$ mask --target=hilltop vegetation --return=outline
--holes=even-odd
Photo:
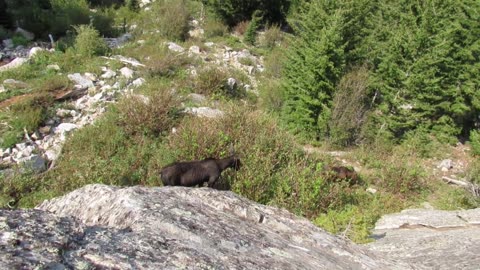
[[[260,203],[283,207],[334,233],[341,233],[357,242],[368,241],[369,230],[380,216],[428,201],[435,207],[442,209],[478,208],[479,199],[462,189],[452,188],[441,182],[439,174],[432,170],[441,159],[448,158],[459,140],[471,146],[467,166],[459,177],[474,183],[480,183],[480,164],[473,156],[480,155],[479,26],[480,6],[476,1],[400,1],[312,1],[156,0],[146,9],[137,1],[77,1],[6,1],[11,21],[30,15],[35,20],[19,20],[20,26],[35,33],[42,40],[51,32],[56,37],[55,52],[43,52],[18,69],[0,73],[0,81],[10,78],[23,81],[27,86],[0,93],[0,102],[27,94],[29,98],[0,110],[0,143],[3,148],[11,147],[22,140],[25,131],[33,132],[55,114],[55,109],[73,105],[53,102],[51,93],[73,87],[65,75],[76,72],[91,72],[99,77],[106,62],[102,55],[122,55],[135,58],[146,66],[136,71],[147,82],[130,95],[119,97],[99,120],[69,136],[53,169],[40,174],[22,172],[3,176],[0,181],[0,203],[31,208],[45,199],[60,195],[89,183],[160,186],[159,168],[173,161],[226,156],[232,143],[242,159],[243,167],[239,172],[224,171],[222,186]],[[224,117],[211,119],[194,117],[181,112],[183,106],[193,104],[186,98],[191,93],[204,94],[207,98],[203,105],[213,106],[225,112]],[[359,168],[360,180],[356,185],[336,180],[326,168],[343,162]],[[240,64],[251,68],[252,74],[228,65],[218,59],[218,54],[226,52],[225,46],[232,51],[249,50],[253,56],[243,58]],[[126,29],[133,34],[133,39],[121,48],[107,48],[100,36],[117,36]],[[184,47],[198,46],[204,57],[170,51],[165,44],[174,41]],[[233,78],[241,85],[258,85],[258,95],[244,87],[228,88],[228,78]],[[204,35],[189,35],[194,18]],[[349,150],[340,158],[331,157],[327,150]],[[310,144],[317,147],[313,154],[303,151],[301,144]],[[61,73],[46,68],[52,62],[61,66]],[[5,36],[17,36],[6,24]],[[112,60],[108,63],[112,69],[123,65]]]

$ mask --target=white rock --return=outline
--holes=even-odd
[[[146,41],[144,40],[138,40],[137,43],[141,45],[145,44]]]
[[[101,75],[101,78],[108,79],[110,79],[116,76],[116,72],[113,71],[109,69],[107,69],[104,74]]]
[[[124,67],[120,69],[120,71],[122,75],[123,76],[128,79],[133,78],[133,73],[135,72],[127,67]]]
[[[11,69],[18,67],[22,65],[28,61],[28,59],[26,58],[18,57],[9,63],[5,65],[0,67],[0,72]]]
[[[6,89],[5,88],[3,85],[0,85],[0,93],[6,92],[8,90]]]
[[[210,47],[214,46],[216,44],[212,42],[207,42],[203,44],[205,44],[205,46]]]
[[[83,88],[85,87],[87,88],[94,87],[92,80],[91,80],[86,77],[85,77],[78,73],[73,73],[75,74],[69,74],[67,77],[72,81],[78,85]]]
[[[233,78],[228,78],[227,80],[227,84],[230,90],[233,90],[231,91],[235,90],[237,83],[235,79]]]
[[[20,151],[24,151],[22,150],[26,149],[27,145],[26,143],[18,143],[20,144],[16,144],[15,147]]]
[[[55,70],[59,71],[60,69],[59,65],[55,64],[50,64],[52,65],[47,65],[47,69],[51,70]]]
[[[59,117],[63,118],[72,116],[71,114],[71,110],[62,109],[58,109],[56,112],[56,115]]]
[[[44,49],[40,47],[32,47],[29,52],[29,57],[33,57],[34,56],[40,52],[44,51]]]
[[[105,85],[103,86],[99,89],[103,92],[110,91],[112,88],[113,87],[109,85]]]
[[[444,159],[446,160],[442,160],[437,166],[437,168],[441,169],[443,171],[447,171],[453,168],[453,161],[450,159]]]
[[[25,82],[20,81],[12,79],[7,79],[3,81],[3,84],[9,86],[13,87],[24,88],[28,86]]]
[[[167,45],[168,43],[168,48],[173,51],[178,52],[184,52],[185,50],[184,48],[173,42],[168,42]]]
[[[75,124],[71,123],[62,123],[55,128],[55,133],[58,134],[58,133],[63,134],[78,128],[79,127]]]
[[[97,78],[95,74],[91,73],[87,73],[89,72],[85,73],[84,72],[84,77],[92,81],[97,81]]]
[[[138,78],[132,82],[132,84],[133,86],[138,87],[142,85],[146,82],[146,80],[142,78]]]
[[[192,46],[189,48],[189,52],[194,54],[198,54],[202,53],[200,51],[200,47],[198,46]]]
[[[374,194],[378,191],[377,190],[373,188],[370,187],[365,190],[368,192]]]

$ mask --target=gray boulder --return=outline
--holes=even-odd
[[[372,251],[383,253],[387,257],[408,263],[418,269],[479,269],[480,265],[480,225],[480,209],[456,211],[446,211],[426,209],[408,209],[396,214],[386,215],[377,222],[373,235],[377,241],[368,245]]]
[[[30,269],[34,266],[60,264],[68,268],[79,268],[79,264],[97,269],[328,269],[411,269],[407,266],[377,257],[363,247],[331,235],[302,218],[297,217],[285,210],[258,204],[227,191],[220,191],[208,188],[158,187],[154,188],[138,187],[121,188],[102,185],[89,185],[58,198],[44,202],[34,211],[20,211],[0,212],[0,216],[6,216],[2,224],[0,219],[0,267],[16,267],[23,261]]]

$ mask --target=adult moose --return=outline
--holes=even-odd
[[[198,185],[202,186],[204,182],[208,182],[208,187],[213,187],[223,171],[228,168],[232,168],[236,170],[239,170],[241,166],[241,162],[237,155],[234,153],[232,147],[231,152],[231,156],[220,159],[209,158],[201,160],[182,162],[176,162],[162,168],[160,174],[164,186],[184,186],[189,187]]]

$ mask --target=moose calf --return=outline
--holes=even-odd
[[[222,172],[223,171],[228,168],[232,168],[236,170],[240,170],[241,164],[240,160],[235,154],[229,157],[221,159],[208,158],[203,160],[184,162],[176,162],[166,166],[161,171],[161,178],[164,186],[184,186],[189,187],[198,185],[202,186],[204,182],[208,182],[208,187],[213,187],[215,183],[219,178]]]

